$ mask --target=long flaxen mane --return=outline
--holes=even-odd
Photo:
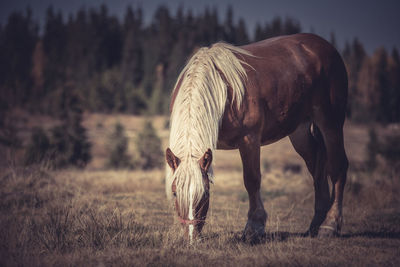
[[[201,171],[199,165],[199,160],[210,147],[213,152],[216,148],[219,128],[226,104],[228,92],[228,85],[232,90],[232,104],[235,103],[239,109],[244,93],[244,81],[248,78],[243,65],[248,65],[242,59],[244,55],[251,55],[248,51],[223,43],[217,43],[209,48],[205,47],[198,50],[192,57],[179,75],[174,91],[178,90],[173,106],[170,121],[171,125],[170,138],[170,149],[182,161],[173,175],[168,166],[167,183],[167,195],[171,190],[170,184],[175,180],[179,209],[179,213],[181,217],[191,216],[187,213],[190,207],[196,207],[204,192],[204,186]],[[209,177],[213,177],[213,172],[211,167],[208,172]]]

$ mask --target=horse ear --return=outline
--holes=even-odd
[[[211,167],[212,159],[212,153],[211,149],[208,149],[203,156],[199,161],[199,163],[201,168],[204,172],[208,172],[210,165]]]
[[[166,153],[166,160],[169,166],[175,171],[180,163],[180,159],[174,155],[170,148],[167,148]]]

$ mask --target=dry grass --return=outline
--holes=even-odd
[[[345,222],[342,238],[326,239],[306,238],[299,235],[307,229],[312,216],[313,200],[312,182],[301,160],[293,151],[286,139],[262,150],[263,174],[262,194],[269,217],[267,224],[268,240],[265,244],[251,246],[240,241],[241,232],[246,222],[248,200],[242,181],[240,160],[237,151],[219,151],[216,156],[216,182],[212,189],[211,207],[201,242],[190,245],[180,238],[180,231],[164,192],[164,170],[144,171],[112,171],[100,169],[105,156],[100,153],[95,155],[95,163],[85,170],[48,171],[39,167],[27,169],[15,167],[3,169],[0,176],[0,266],[132,266],[146,265],[201,266],[308,265],[314,266],[327,265],[372,265],[399,266],[398,248],[400,244],[400,177],[390,177],[387,171],[379,169],[371,174],[358,169],[350,172],[346,191],[344,212]],[[352,164],[363,161],[364,148],[368,138],[366,129],[351,125],[346,130],[346,145]],[[116,120],[109,117],[105,118],[97,115],[85,121],[98,152],[103,150],[104,134],[100,131],[108,131]],[[140,118],[119,117],[131,137],[142,124]],[[165,120],[161,117],[156,120],[155,126],[166,141],[167,132],[163,127]],[[300,172],[283,171],[287,163],[301,166]],[[99,127],[97,121],[102,121],[103,126]]]

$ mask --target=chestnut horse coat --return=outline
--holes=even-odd
[[[260,146],[272,143],[288,135],[294,148],[303,158],[314,180],[315,198],[314,216],[307,233],[313,235],[331,236],[340,233],[342,222],[342,202],[348,164],[343,142],[343,126],[347,101],[347,73],[343,62],[339,54],[333,46],[323,39],[313,34],[297,34],[269,39],[237,48],[228,45],[218,44],[208,48],[204,48],[193,57],[178,79],[171,101],[172,116],[170,146],[166,153],[166,160],[170,167],[166,182],[167,194],[171,195],[171,184],[173,194],[177,196],[175,203],[180,221],[187,226],[191,237],[195,224],[199,233],[204,224],[208,208],[209,192],[209,177],[211,173],[212,149],[239,149],[243,165],[244,184],[249,195],[249,206],[248,219],[243,236],[252,240],[265,237],[265,224],[267,217],[260,194]],[[191,141],[185,142],[182,137],[192,134],[202,140],[212,140],[205,145],[192,145]],[[197,72],[190,72],[192,66],[197,70],[206,68],[209,73],[206,80],[196,79]],[[193,105],[182,105],[182,99],[196,93],[198,101]],[[182,119],[188,111],[199,119],[194,123],[188,124]],[[223,94],[223,98],[209,98],[204,102],[205,95]],[[218,116],[207,116],[216,110],[221,110]],[[327,177],[331,179],[333,186],[330,193]],[[203,83],[214,79],[218,81],[213,88],[212,83]],[[232,75],[232,70],[236,70],[238,75]],[[199,148],[194,155],[192,148]],[[202,129],[210,130],[205,135]],[[174,107],[175,101],[179,99],[179,103]]]
[[[238,148],[240,143],[247,134],[254,131],[260,134],[262,145],[270,144],[292,133],[300,123],[311,120],[317,110],[332,106],[331,110],[326,111],[328,116],[333,117],[340,122],[344,119],[344,113],[347,102],[347,76],[345,67],[339,54],[330,44],[318,36],[310,34],[299,34],[269,39],[240,47],[250,52],[253,56],[242,56],[244,61],[250,65],[246,67],[247,77],[245,84],[245,95],[241,108],[237,109],[228,100],[220,129],[218,147],[220,149],[233,149]]]

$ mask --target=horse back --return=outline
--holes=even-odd
[[[313,106],[320,105],[329,105],[335,103],[345,107],[347,95],[347,74],[342,59],[334,47],[322,38],[312,34],[297,34],[273,38],[244,46],[242,48],[251,52],[253,57],[244,56],[248,76],[245,95],[241,109],[235,110],[227,105],[220,132],[220,148],[236,148],[239,139],[250,132],[260,136],[261,144],[269,144],[282,138],[294,131],[301,122],[309,120],[312,115]],[[236,132],[236,128],[241,130]]]

